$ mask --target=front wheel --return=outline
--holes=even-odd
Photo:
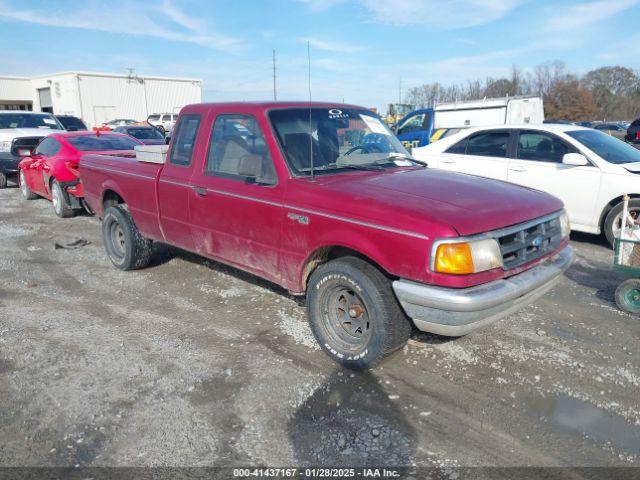
[[[2,172],[0,172],[0,189],[4,189],[7,188],[8,183],[8,179],[6,174]]]
[[[632,314],[640,314],[640,279],[629,279],[618,286],[615,292],[615,300],[618,307],[625,312]]]
[[[152,241],[143,237],[137,228],[126,206],[124,205],[117,205],[108,208],[105,212],[102,223],[102,232],[104,245],[110,260],[118,269],[125,270],[132,270],[146,267],[150,262],[152,250]]]
[[[37,195],[32,192],[26,182],[25,176],[23,170],[20,170],[19,179],[21,192],[24,199],[28,200],[32,200],[37,198]]]
[[[608,242],[613,246],[615,238],[620,236],[620,232],[622,227],[622,217],[623,203],[621,202],[612,208],[606,216],[603,226],[604,233]],[[629,199],[628,209],[630,214],[635,218],[640,218],[640,199]]]
[[[58,182],[54,180],[51,186],[51,190],[52,200],[54,211],[58,217],[63,218],[67,218],[72,217],[76,214],[71,206],[70,206],[66,196],[61,186]]]
[[[391,282],[379,270],[363,260],[353,257],[345,257],[320,265],[310,278],[307,293],[307,312],[311,328],[317,341],[330,357],[347,368],[356,369],[370,369],[387,356],[405,344],[411,332],[411,324],[400,307],[391,288]]]

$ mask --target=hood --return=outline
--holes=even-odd
[[[8,129],[0,129],[0,138],[6,140],[10,140],[15,138],[24,137],[43,137],[48,135],[54,132],[60,132],[63,130],[55,130],[47,128],[12,128]]]
[[[459,235],[471,235],[510,226],[552,213],[563,208],[563,203],[555,197],[540,191],[500,181],[469,175],[426,168],[422,169],[391,170],[383,173],[356,172],[318,177],[316,181],[322,189],[324,198],[334,198],[330,205],[347,206],[342,215],[365,212],[370,219],[393,227],[413,230],[433,228],[434,224],[453,228]],[[354,208],[354,200],[364,207]]]
[[[635,163],[631,163],[620,165],[621,166],[627,170],[633,173],[640,173],[640,162],[633,162]]]

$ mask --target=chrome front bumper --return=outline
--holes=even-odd
[[[423,331],[449,336],[462,336],[518,310],[526,304],[534,301],[548,291],[559,279],[563,273],[573,262],[575,255],[572,246],[566,246],[562,251],[538,265],[512,277],[473,287],[458,289],[438,287],[405,280],[393,281],[393,288],[397,298],[407,315],[412,318],[417,328]]]

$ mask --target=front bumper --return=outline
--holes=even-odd
[[[16,156],[9,152],[0,152],[0,173],[3,173],[9,175],[17,174],[18,170],[18,164],[24,157]]]
[[[449,336],[459,336],[464,335],[517,311],[526,304],[534,301],[548,291],[559,279],[563,273],[573,262],[575,255],[572,247],[567,245],[559,253],[530,269],[508,278],[469,288],[456,289],[427,285],[406,280],[393,281],[393,288],[397,298],[407,315],[412,318],[417,328],[423,331]]]

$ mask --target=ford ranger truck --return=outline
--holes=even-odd
[[[13,177],[17,178],[19,162],[26,156],[30,155],[42,138],[55,131],[63,131],[64,129],[58,120],[52,115],[47,113],[13,110],[0,110],[0,188],[6,188],[8,179]]]
[[[499,181],[432,169],[412,158],[377,115],[362,107],[335,103],[256,103],[197,104],[183,107],[165,158],[155,159],[86,155],[79,164],[87,201],[102,221],[102,234],[108,258],[122,271],[148,266],[154,241],[164,242],[258,275],[298,295],[305,295],[308,319],[315,338],[331,358],[351,369],[369,368],[406,343],[414,324],[420,330],[448,336],[462,336],[520,309],[544,294],[571,264],[574,254],[568,243],[570,226],[561,201],[545,193]]]

